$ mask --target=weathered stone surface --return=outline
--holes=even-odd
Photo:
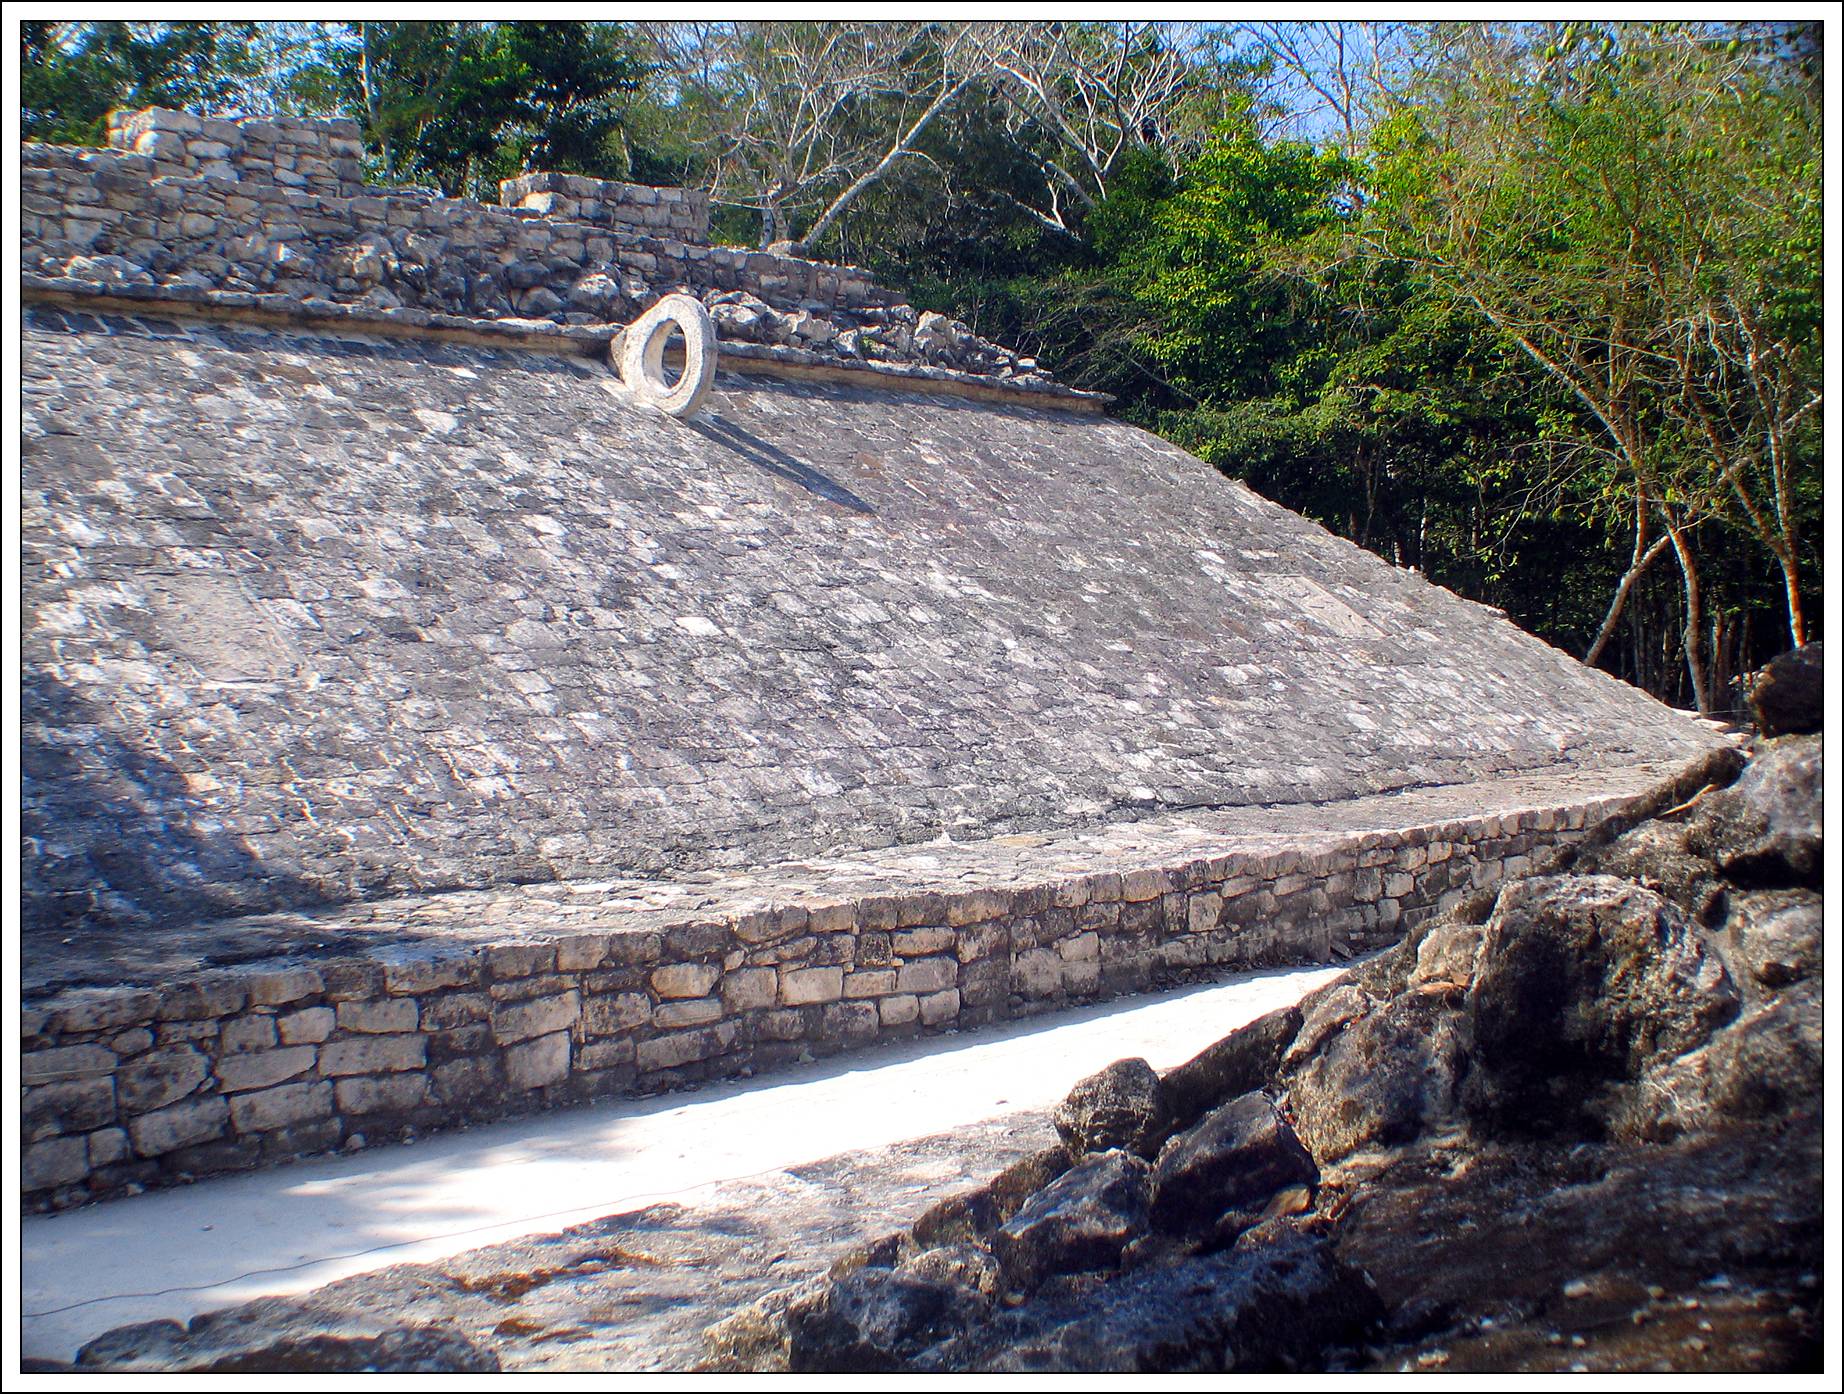
[[[1822,870],[1822,738],[1800,734],[1765,743],[1733,785],[1705,797],[1687,833],[1687,846],[1714,861],[1729,878],[1749,886],[1802,885],[1818,888]]]
[[[145,1157],[158,1156],[186,1146],[208,1141],[221,1135],[230,1114],[226,1100],[218,1096],[186,1100],[163,1109],[132,1118],[127,1125],[136,1154]]]
[[[890,1371],[984,1307],[979,1295],[963,1285],[887,1268],[865,1267],[837,1277],[823,1277],[795,1293],[779,1295],[713,1328],[709,1334],[710,1350],[718,1363],[742,1368],[791,1372],[870,1373]]]
[[[188,1045],[154,1052],[136,1058],[122,1067],[117,1076],[117,1088],[122,1107],[132,1112],[144,1112],[160,1108],[191,1093],[203,1083],[211,1071],[206,1055]]]
[[[1174,1126],[1186,1127],[1211,1109],[1265,1085],[1284,1051],[1299,1031],[1302,1013],[1294,1006],[1270,1013],[1218,1042],[1163,1077],[1163,1090]]]
[[[1209,1228],[1229,1212],[1256,1210],[1276,1192],[1288,1186],[1315,1183],[1318,1171],[1293,1129],[1263,1093],[1251,1092],[1216,1109],[1192,1129],[1171,1139],[1161,1150],[1151,1172],[1153,1221],[1163,1230]]]
[[[1769,988],[1780,988],[1816,975],[1822,966],[1823,936],[1823,900],[1816,893],[1800,890],[1744,892],[1729,897],[1729,914],[1725,925],[1734,946],[1734,956],[1759,983]]]
[[[329,1332],[308,1327],[292,1334],[268,1334],[254,1341],[238,1342],[234,1336],[218,1334],[209,1315],[194,1322],[190,1330],[173,1321],[160,1321],[122,1328],[86,1345],[78,1354],[76,1369],[259,1375],[371,1373],[498,1373],[502,1367],[492,1352],[453,1327],[433,1326],[350,1332]],[[209,1359],[192,1363],[185,1355],[188,1340],[219,1348]]]
[[[1147,1158],[1153,1155],[1170,1129],[1171,1113],[1160,1077],[1144,1059],[1120,1060],[1079,1082],[1055,1109],[1054,1121],[1060,1135],[1075,1157],[1119,1148]]]
[[[1228,1252],[1132,1273],[1071,1304],[1035,1304],[999,1316],[971,1336],[936,1346],[912,1361],[912,1369],[931,1371],[1132,1373],[1226,1371],[1248,1372],[1316,1368],[1326,1347],[1359,1340],[1381,1308],[1362,1278],[1340,1263],[1331,1244],[1282,1220],[1248,1233]]]
[[[1513,1129],[1585,1099],[1597,1079],[1637,1077],[1657,1057],[1674,1057],[1700,1045],[1737,1013],[1740,997],[1721,960],[1688,924],[1682,909],[1652,892],[1613,877],[1532,877],[1505,887],[1484,933],[1481,963],[1467,1004],[1473,1068],[1466,1082],[1466,1107]]]
[[[1786,735],[1818,732],[1823,725],[1823,643],[1814,643],[1782,654],[1768,664],[1750,691],[1749,704],[1762,736],[1770,738]]]
[[[1067,1171],[1036,1194],[992,1235],[993,1252],[1009,1285],[1031,1289],[1052,1274],[1110,1268],[1117,1264],[1124,1249],[1146,1229],[1150,1192],[1150,1168],[1144,1160],[1128,1152],[1113,1149],[1091,1157]]]

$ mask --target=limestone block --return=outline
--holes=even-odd
[[[64,1080],[27,1089],[21,1104],[20,1124],[23,1136],[28,1142],[47,1137],[84,1132],[112,1122],[116,1114],[114,1081],[106,1076]]]
[[[284,1085],[257,1092],[238,1095],[229,1100],[230,1116],[234,1128],[241,1136],[331,1117],[334,1103],[334,1091],[331,1083],[312,1081]]]
[[[782,969],[780,980],[780,1000],[784,1005],[793,1006],[834,1001],[842,997],[844,970],[840,967],[824,967]]]
[[[725,1006],[730,1012],[735,1013],[769,1007],[777,1001],[778,975],[775,969],[764,967],[740,968],[726,974],[722,981],[721,992]]]
[[[336,1109],[340,1114],[350,1116],[403,1112],[419,1107],[428,1102],[429,1081],[420,1073],[341,1078],[335,1086]]]
[[[222,1135],[230,1114],[226,1099],[214,1096],[188,1100],[154,1112],[144,1114],[129,1121],[129,1131],[137,1156],[151,1157],[214,1139]]]
[[[329,1078],[350,1075],[422,1069],[425,1063],[426,1041],[419,1035],[395,1036],[375,1036],[332,1042],[320,1048],[319,1070],[322,1075]]]
[[[224,1056],[217,1061],[214,1072],[225,1092],[240,1092],[270,1087],[311,1071],[315,1065],[317,1052],[313,1046],[304,1045],[255,1053]]]
[[[419,1014],[417,1002],[412,999],[395,998],[371,1002],[343,1001],[337,1004],[336,1021],[338,1030],[366,1034],[389,1034],[410,1032],[417,1029]]]
[[[848,999],[872,998],[886,995],[895,991],[897,976],[894,970],[874,970],[847,974],[843,981],[844,996]]]
[[[114,1071],[117,1061],[115,1052],[99,1044],[82,1044],[26,1053],[21,1058],[21,1082],[30,1085],[90,1075],[106,1075]]]
[[[136,1113],[159,1109],[191,1093],[204,1082],[209,1072],[209,1062],[201,1052],[190,1046],[179,1046],[161,1050],[139,1057],[123,1066],[117,1077],[118,1095],[123,1109]]]
[[[505,1053],[505,1070],[509,1085],[514,1088],[531,1089],[559,1082],[569,1075],[571,1052],[569,1032],[560,1031],[508,1048]]]
[[[650,976],[650,983],[655,993],[662,998],[698,998],[708,995],[721,975],[721,969],[709,963],[694,962],[669,965],[655,970]]]
[[[85,1139],[81,1137],[67,1137],[34,1143],[23,1148],[20,1153],[21,1187],[28,1192],[80,1182],[89,1172],[88,1151]]]
[[[903,1025],[916,1021],[919,1016],[919,1000],[914,994],[901,994],[882,998],[877,1002],[881,1021],[885,1027]]]
[[[951,989],[921,997],[918,1002],[920,1019],[924,1026],[934,1026],[953,1020],[960,1012],[960,993]]]
[[[899,957],[912,958],[945,953],[956,948],[957,936],[954,930],[946,927],[924,927],[901,930],[891,935],[891,947]]]
[[[652,1018],[654,1025],[662,1029],[671,1029],[712,1024],[724,1015],[724,1005],[717,997],[700,999],[683,999],[664,1002],[655,1009]]]
[[[1033,949],[1018,956],[1012,965],[1011,976],[1012,990],[1030,998],[1039,998],[1055,995],[1061,986],[1063,963],[1055,953],[1044,949]]]
[[[332,1034],[335,1023],[335,1010],[328,1007],[312,1007],[286,1014],[277,1019],[277,1028],[281,1042],[286,1045],[315,1044],[324,1041]]]
[[[606,1036],[626,1031],[650,1019],[652,1003],[645,993],[629,992],[589,996],[584,1001],[582,1013],[582,1031],[585,1036]]]
[[[318,994],[325,989],[320,973],[307,967],[254,974],[247,981],[249,999],[252,1005],[284,1005]]]
[[[929,993],[951,988],[957,983],[958,965],[954,958],[946,956],[913,960],[903,963],[898,972],[897,990],[906,993]]]
[[[417,1018],[417,1028],[425,1032],[448,1030],[458,1027],[489,1021],[493,1004],[487,995],[475,992],[458,992],[420,999],[420,1008]]]
[[[500,1044],[505,1045],[560,1031],[565,1031],[576,1022],[581,1013],[581,1001],[578,992],[570,991],[559,995],[499,1005],[494,1008],[492,1022],[494,1038]]]

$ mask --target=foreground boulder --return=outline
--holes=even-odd
[[[1750,692],[1749,706],[1762,735],[1769,738],[1783,735],[1813,733],[1821,730],[1823,714],[1823,644],[1815,643],[1783,653],[1766,666]]]
[[[1144,1059],[1133,1058],[1116,1062],[1079,1082],[1054,1112],[1053,1121],[1064,1142],[1075,1156],[1118,1148],[1149,1158],[1170,1130],[1171,1112],[1160,1077]]]

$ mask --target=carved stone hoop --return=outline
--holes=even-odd
[[[633,321],[626,331],[618,361],[619,372],[625,385],[635,396],[677,419],[689,419],[701,409],[711,390],[718,358],[714,325],[702,302],[687,294],[676,293],[665,296]],[[685,350],[685,365],[675,385],[667,383],[663,362],[665,347],[675,327],[682,333]]]

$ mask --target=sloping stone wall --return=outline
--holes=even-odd
[[[1566,784],[1469,793],[1495,811],[1399,827],[1385,820],[1439,807],[1399,798],[1343,810],[1345,833],[1229,834],[1207,822],[1119,832],[1113,847],[1083,849],[1090,870],[1070,874],[1076,844],[971,849],[961,861],[983,868],[971,885],[861,859],[838,873],[846,894],[823,895],[800,883],[801,871],[682,886],[677,906],[658,887],[634,889],[660,908],[613,909],[608,887],[534,889],[528,904],[462,895],[372,912],[369,950],[314,959],[299,951],[353,929],[353,916],[291,917],[262,934],[249,921],[226,927],[251,952],[294,950],[217,971],[173,974],[157,962],[145,985],[29,991],[23,1037],[23,1186],[33,1207],[70,1205],[135,1186],[156,1185],[516,1111],[753,1072],[879,1040],[982,1024],[1204,972],[1341,958],[1378,946],[1458,898],[1530,869],[1547,851],[1676,801],[1704,779],[1702,767],[1634,772],[1623,793],[1531,806],[1530,795],[1570,799]]]

